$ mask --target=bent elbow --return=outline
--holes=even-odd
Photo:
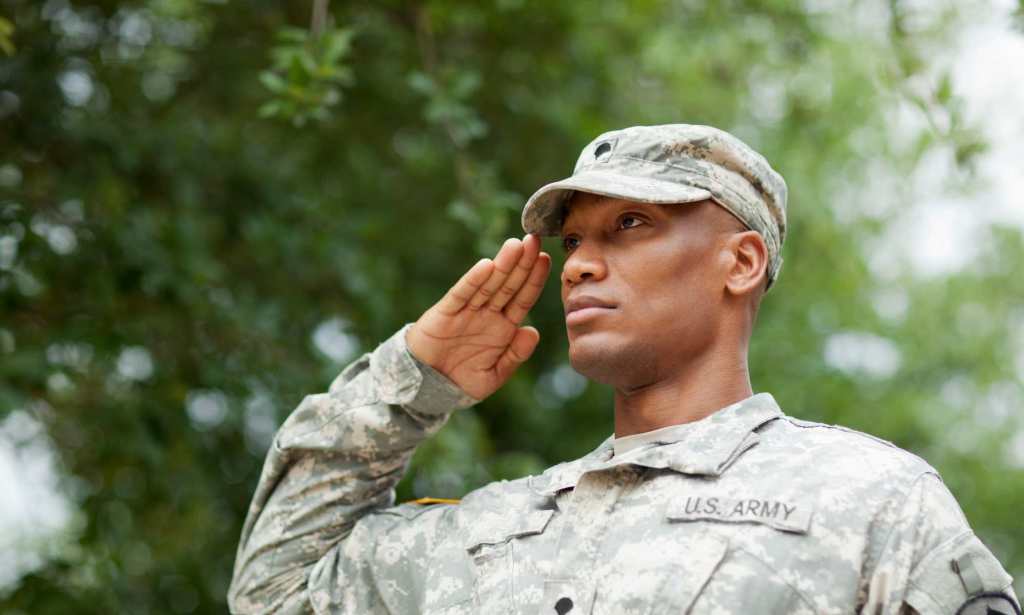
[[[311,608],[306,597],[306,591],[308,568],[296,569],[274,575],[261,575],[247,566],[236,571],[229,588],[227,596],[230,613],[237,615],[289,614],[312,613]]]

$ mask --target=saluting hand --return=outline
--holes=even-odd
[[[534,235],[527,235],[524,240],[509,238],[493,259],[482,259],[469,269],[441,300],[425,312],[407,332],[406,339],[409,350],[420,360],[437,370],[474,398],[483,399],[498,389],[533,352],[539,340],[539,332],[534,328],[520,324],[539,297],[551,266],[550,255],[540,251],[540,239]]]

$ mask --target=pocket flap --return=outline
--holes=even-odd
[[[465,543],[466,550],[471,551],[482,545],[503,543],[513,538],[542,533],[555,511],[551,509],[544,510],[534,510],[518,515],[511,511],[504,515],[484,515],[475,522]]]

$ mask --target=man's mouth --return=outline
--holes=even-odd
[[[610,302],[588,295],[581,295],[565,301],[566,324],[571,326],[601,315],[606,314],[616,309],[616,306]]]

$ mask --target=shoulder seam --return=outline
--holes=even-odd
[[[853,435],[863,437],[892,448],[899,450],[904,450],[892,442],[878,436],[842,425],[836,424],[828,424],[819,422],[809,421],[788,416],[783,416],[793,426],[803,429],[813,429],[818,428],[838,430]]]

